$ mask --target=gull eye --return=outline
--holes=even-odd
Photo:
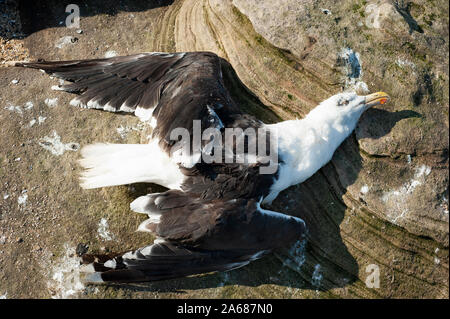
[[[338,106],[348,105],[349,103],[349,101],[345,99],[341,99],[338,103]]]

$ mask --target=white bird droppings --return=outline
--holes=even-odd
[[[13,84],[18,84],[19,82],[19,80],[15,79],[14,79],[10,82]]]
[[[31,110],[34,106],[33,102],[29,101],[25,103],[24,109],[27,110]]]
[[[30,121],[28,126],[31,128],[32,127],[37,123],[40,125],[41,124],[46,120],[46,117],[40,116],[39,115],[38,120],[34,119],[33,119]]]
[[[314,268],[313,275],[312,273],[311,283],[316,287],[320,287],[323,276],[320,272],[321,268],[321,266],[320,264],[316,264]]]
[[[15,106],[10,104],[9,106],[8,104],[8,106],[4,108],[9,111],[18,113],[19,114],[23,114],[23,111],[21,107],[19,106]]]
[[[53,107],[57,106],[58,100],[58,98],[51,98],[53,99],[48,98],[46,99],[45,99],[44,103],[49,107]]]
[[[33,102],[29,101],[27,102],[26,102],[22,110],[22,107],[21,106],[17,106],[10,104],[9,105],[5,107],[5,109],[11,111],[11,112],[15,112],[22,115],[23,114],[23,110],[27,110],[25,111],[31,110],[34,106]]]
[[[19,195],[18,200],[18,205],[21,206],[26,206],[27,201],[28,197],[27,190],[23,190],[21,195]]]
[[[61,142],[61,137],[55,132],[57,131],[53,131],[52,136],[46,136],[39,141],[39,145],[41,146],[45,149],[51,152],[53,155],[60,156],[66,151],[77,151],[80,147],[81,146],[77,143],[72,142],[65,144]]]
[[[362,194],[364,194],[368,193],[369,189],[368,185],[363,185],[360,190],[361,195]]]
[[[0,295],[0,299],[7,299],[7,297],[8,293],[6,292],[2,295]]]
[[[441,204],[440,205],[441,209],[443,214],[448,215],[449,213],[448,207],[449,207],[448,199],[446,195],[443,195]]]
[[[420,165],[422,166],[416,168],[414,176],[410,181],[404,184],[399,188],[386,193],[382,197],[382,201],[389,206],[390,210],[388,211],[387,216],[388,220],[395,224],[401,219],[405,217],[409,210],[408,203],[410,197],[418,186],[423,184],[425,182],[425,178],[431,173],[431,167],[424,165]]]
[[[38,119],[38,124],[42,124],[47,118],[48,117],[39,116]]]
[[[354,51],[350,48],[343,48],[338,56],[341,62],[346,69],[345,80],[345,88],[349,90],[360,91],[364,93],[368,93],[369,91],[367,84],[361,80],[363,74],[362,71],[362,66],[359,53]]]
[[[55,47],[60,49],[69,44],[76,42],[76,38],[75,38],[71,36],[65,36],[61,38],[55,43]]]
[[[122,125],[116,129],[117,133],[119,134],[122,139],[126,138],[128,133],[132,132],[130,131],[134,131],[141,132],[144,128],[144,124],[142,123],[138,123],[137,125],[133,126],[124,126]]]
[[[110,232],[109,230],[109,226],[107,220],[104,218],[102,218],[99,223],[98,226],[98,236],[102,239],[108,241],[109,241],[113,240],[113,236]]]
[[[399,67],[403,68],[405,67],[409,67],[413,69],[416,67],[414,63],[408,60],[400,58],[399,57],[396,61],[396,63]]]
[[[306,260],[306,249],[307,239],[301,238],[303,239],[298,240],[289,250],[287,256],[287,258],[282,258],[283,265],[297,272],[301,272],[301,269]]]
[[[76,295],[84,290],[84,286],[80,279],[80,258],[75,255],[75,248],[71,247],[67,244],[64,245],[65,254],[60,259],[56,261],[53,267],[51,267],[50,274],[50,279],[47,283],[47,287],[51,294],[53,299],[65,299],[75,297]]]
[[[104,56],[105,58],[109,58],[117,56],[118,54],[117,52],[113,50],[110,50],[106,52]]]

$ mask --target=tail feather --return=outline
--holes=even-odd
[[[183,177],[177,166],[171,162],[169,157],[159,149],[157,143],[151,143],[149,144],[94,144],[86,146],[80,151],[83,158],[79,160],[80,165],[85,169],[80,176],[80,185],[86,189],[120,185],[143,182],[150,182],[159,184],[168,187],[177,187]]]
[[[81,186],[86,189],[126,184],[137,182],[144,182],[150,178],[142,169],[146,161],[151,161],[151,155],[147,145],[133,144],[94,144],[86,146],[82,149],[81,154],[83,158],[79,160],[80,165],[86,170],[81,174]]]

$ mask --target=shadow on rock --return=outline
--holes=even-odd
[[[366,111],[361,118],[357,130],[357,139],[365,138],[378,139],[388,134],[396,124],[400,121],[404,119],[413,118],[419,118],[423,116],[419,113],[414,111],[409,110],[405,110],[393,112],[375,108]]]
[[[107,1],[85,0],[75,0],[68,2],[63,2],[55,0],[41,0],[31,1],[17,0],[19,5],[20,16],[22,23],[23,32],[28,35],[43,29],[64,26],[66,19],[71,12],[66,12],[66,7],[69,3],[78,5],[80,12],[80,18],[102,14],[106,14],[112,16],[122,12],[138,12],[147,10],[172,4],[175,0],[152,0],[148,1],[132,0],[117,0]]]
[[[411,34],[415,31],[419,33],[423,33],[424,32],[417,22],[412,16],[410,12],[413,2],[407,2],[406,5],[404,0],[394,0],[393,4],[397,12],[401,15],[408,25],[409,27],[409,33]]]

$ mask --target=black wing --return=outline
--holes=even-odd
[[[300,240],[305,234],[305,224],[301,219],[261,209],[257,201],[250,199],[218,200],[205,200],[195,195],[173,190],[164,193],[147,195],[139,204],[139,212],[150,214],[150,219],[142,224],[141,230],[147,230],[153,232],[160,238],[159,242],[115,258],[109,261],[99,260],[92,265],[96,275],[90,279],[100,278],[104,281],[148,281],[178,277],[208,272],[229,270],[243,266],[278,248],[291,245]]]
[[[170,134],[174,128],[186,128],[192,136],[193,120],[201,120],[202,130],[212,126],[218,128],[232,126],[235,121],[242,121],[247,118],[249,125],[260,125],[259,121],[247,115],[242,119],[242,113],[232,100],[223,83],[220,59],[216,54],[208,52],[189,52],[185,53],[146,53],[101,59],[45,62],[25,63],[17,63],[16,66],[29,67],[43,70],[53,76],[72,82],[71,84],[60,86],[59,89],[68,92],[80,94],[80,96],[72,100],[71,104],[89,108],[94,108],[117,112],[134,112],[146,121],[152,118],[157,123],[152,135],[160,140],[160,145],[167,150],[174,144],[170,139]]]
[[[138,205],[131,205],[132,209],[140,213],[147,213],[151,217],[143,224],[143,228],[154,233],[165,240],[185,246],[211,250],[237,250],[250,251],[269,250],[285,245],[288,241],[289,233],[292,237],[292,223],[296,224],[296,218],[278,213],[263,214],[258,201],[254,199],[239,198],[230,200],[218,199],[207,200],[197,195],[176,190],[170,190],[160,194],[150,194],[138,199]],[[290,239],[299,239],[297,235]],[[276,234],[272,231],[276,229]]]
[[[59,86],[60,90],[73,93],[82,94],[77,100],[80,106],[97,108],[115,112],[134,112],[138,107],[147,108],[153,107],[158,103],[160,90],[165,83],[168,70],[174,66],[183,58],[183,54],[142,53],[133,55],[100,59],[22,63],[17,63],[16,66],[20,66],[40,69],[53,76],[72,82],[71,84]]]

